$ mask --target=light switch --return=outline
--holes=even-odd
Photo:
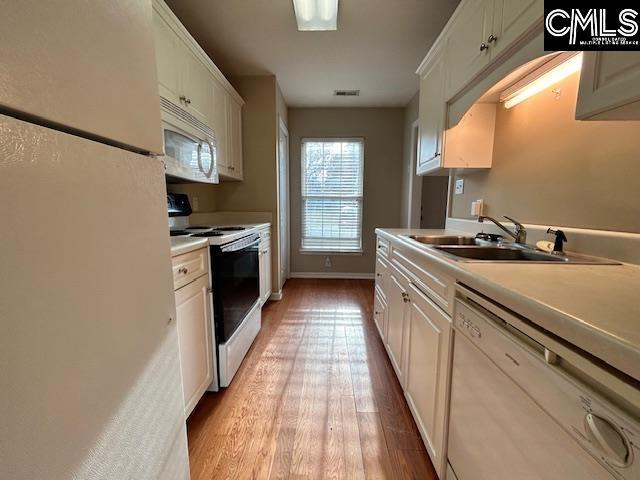
[[[457,179],[455,182],[455,193],[456,195],[465,193],[464,192],[464,179],[460,178],[462,179]]]

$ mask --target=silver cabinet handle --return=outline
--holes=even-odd
[[[486,43],[482,42],[480,46],[480,50],[481,52],[488,49],[489,47]]]
[[[178,273],[185,274],[189,273],[188,272],[188,268],[186,267],[181,267],[178,269]]]
[[[235,167],[231,166],[229,166],[228,169],[232,171],[236,170],[235,169]]]
[[[488,37],[487,42],[488,44],[493,43],[497,41],[498,39],[498,37],[492,34]]]

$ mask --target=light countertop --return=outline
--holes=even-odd
[[[209,242],[207,238],[190,237],[182,236],[177,237],[171,237],[171,256],[173,257],[203,248],[209,245]]]
[[[616,265],[605,265],[486,263],[455,261],[433,249],[420,245],[399,235],[425,234],[430,235],[469,235],[463,232],[447,230],[376,229],[376,233],[424,255],[441,266],[445,267],[458,282],[465,284],[567,341],[579,347],[640,381],[640,266],[628,264]]]

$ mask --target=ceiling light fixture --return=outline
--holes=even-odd
[[[564,53],[555,57],[551,60],[543,65],[503,92],[500,97],[500,101],[504,103],[505,108],[509,109],[527,99],[552,86],[571,75],[581,70],[582,64],[582,53],[575,54],[571,53]]]
[[[338,0],[293,0],[295,14],[299,31],[333,31],[337,30]]]

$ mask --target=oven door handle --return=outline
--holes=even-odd
[[[241,250],[256,246],[257,247],[260,242],[260,238],[258,237],[249,243],[245,243],[247,239],[242,239],[231,243],[222,247],[221,251],[226,253],[228,252],[232,252]]]

